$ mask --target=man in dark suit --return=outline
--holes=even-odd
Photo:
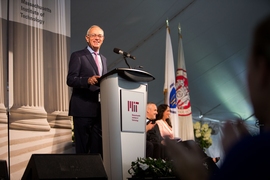
[[[77,51],[72,53],[70,58],[69,67],[67,78],[67,85],[72,88],[72,93],[70,101],[69,110],[69,116],[73,116],[74,133],[75,141],[75,148],[77,154],[93,153],[98,153],[102,155],[102,141],[101,120],[100,97],[99,98],[100,89],[98,85],[97,87],[98,80],[103,74],[107,73],[107,69],[106,58],[98,52],[99,51],[104,39],[104,32],[98,25],[92,25],[88,30],[85,37],[86,41],[88,45],[85,49]]]
[[[156,104],[152,103],[153,102],[149,102],[147,103],[146,114],[146,134],[147,132],[147,131],[153,128],[155,124],[155,121],[157,113],[157,108]],[[147,140],[146,141],[146,157],[150,157],[155,158],[157,157],[154,157],[154,148],[155,148],[153,143]]]

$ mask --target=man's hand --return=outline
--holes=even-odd
[[[155,122],[153,125],[151,122],[147,124],[146,127],[146,132],[151,129],[155,126]]]
[[[98,83],[98,78],[100,78],[100,76],[95,75],[93,76],[88,78],[88,84],[94,85],[94,84]]]

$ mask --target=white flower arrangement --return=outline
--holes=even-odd
[[[193,123],[194,132],[195,140],[201,147],[204,150],[208,148],[212,145],[212,140],[211,136],[212,128],[206,123],[201,124],[198,120],[197,122]]]

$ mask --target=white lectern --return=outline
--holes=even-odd
[[[125,180],[129,177],[128,170],[131,166],[131,162],[136,160],[139,157],[145,157],[146,152],[146,140],[145,127],[146,117],[147,91],[147,82],[154,80],[154,77],[150,74],[142,70],[127,68],[116,68],[100,78],[100,94],[101,104],[103,147],[103,162],[109,180]]]

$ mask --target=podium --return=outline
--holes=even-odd
[[[151,74],[141,70],[128,68],[117,68],[100,77],[100,94],[101,104],[102,126],[103,152],[103,163],[109,180],[126,180],[129,176],[128,171],[131,166],[131,162],[136,160],[139,157],[145,157],[146,151],[146,139],[145,126],[146,120],[147,88],[147,83],[155,79]]]

